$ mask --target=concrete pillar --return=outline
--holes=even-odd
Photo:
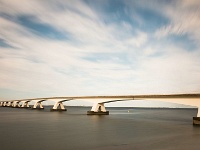
[[[14,107],[15,101],[13,101],[13,104],[12,102],[11,107]]]
[[[13,102],[11,101],[9,101],[7,105],[9,107],[11,107]]]
[[[17,107],[21,107],[20,103],[19,105],[20,101],[19,101],[16,103]]]
[[[25,108],[30,108],[29,103],[28,105],[29,101],[26,101],[24,105]]]
[[[91,111],[87,111],[87,115],[109,115],[109,111],[106,111],[104,104],[105,103],[94,103],[93,107],[92,107]]]
[[[44,108],[41,103],[44,101],[36,101],[32,109],[44,109]]]
[[[3,105],[5,107],[7,107],[7,102],[4,102]]]
[[[60,102],[56,102],[51,110],[52,111],[66,111],[66,110],[62,102],[58,101]],[[61,108],[58,108],[59,107]]]
[[[0,106],[3,106],[3,102],[0,102]]]
[[[22,101],[22,105],[21,108],[30,108],[28,103],[30,102],[28,101]]]
[[[21,107],[19,103],[21,102],[19,101],[14,101],[12,106],[16,108]]]
[[[198,107],[198,110],[197,117],[200,117],[200,107]]]
[[[13,107],[14,103],[14,101],[12,101],[10,107]]]
[[[197,125],[200,126],[200,107],[198,107],[197,117],[193,117],[193,125]]]
[[[56,102],[51,110],[52,111],[67,111],[67,108],[66,110],[62,102]],[[60,107],[60,108],[59,109],[59,107]]]

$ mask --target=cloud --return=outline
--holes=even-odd
[[[187,1],[185,0],[183,1],[177,1],[173,3],[174,4],[167,7],[162,11],[164,11],[166,16],[170,19],[170,23],[167,25],[161,28],[156,32],[156,36],[160,37],[167,36],[171,34],[180,35],[188,35],[188,37],[196,41],[196,44],[198,44],[200,39],[199,40],[200,35],[200,31],[199,27],[200,23],[199,12],[200,4],[198,0]]]
[[[171,34],[183,35],[187,33],[192,40],[199,41],[198,30],[198,15],[193,11],[194,4],[183,1],[174,6],[171,3],[167,4],[154,3],[143,7],[145,2],[136,3],[132,10],[132,3],[124,3],[122,8],[123,12],[118,12],[110,4],[111,10],[105,10],[104,5],[95,6],[94,2],[86,3],[83,1],[29,1],[24,0],[19,3],[9,0],[1,0],[0,8],[0,83],[1,98],[12,99],[38,97],[84,95],[113,95],[136,94],[182,93],[195,92],[199,92],[200,71],[198,66],[200,65],[198,43],[194,43],[196,46],[193,51],[187,51],[184,45],[188,38],[181,40],[179,46],[177,40],[167,36]],[[186,21],[186,18],[195,14],[191,22]],[[169,22],[162,23],[158,22],[159,18],[163,20],[169,19]],[[147,20],[148,16],[157,21]],[[116,19],[112,18],[113,14],[116,14]],[[151,23],[151,27],[147,28],[149,23]],[[161,5],[164,11],[158,6]],[[184,16],[179,17],[180,13]],[[145,9],[143,11],[137,8]]]

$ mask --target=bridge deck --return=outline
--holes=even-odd
[[[36,100],[42,100],[59,99],[72,99],[70,100],[77,99],[102,99],[100,98],[105,99],[114,99],[112,98],[121,99],[130,99],[128,98],[133,99],[154,98],[200,98],[200,94],[172,94],[166,95],[162,94],[164,95],[127,95],[111,96],[77,96],[61,97],[54,97],[38,98],[25,99],[13,100],[10,101],[19,101]]]

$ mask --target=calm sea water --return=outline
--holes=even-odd
[[[125,108],[106,108],[110,111],[110,115],[106,116],[87,116],[86,111],[92,109],[89,107],[67,107],[68,111],[66,112],[50,112],[50,107],[45,107],[45,110],[37,110],[13,108],[4,107],[0,107],[0,150],[37,150],[35,149],[44,150],[79,150],[151,150],[199,150],[200,148],[200,127],[192,126],[192,117],[196,116],[197,112],[197,109],[147,109]]]

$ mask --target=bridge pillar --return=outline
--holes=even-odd
[[[7,107],[7,102],[4,102],[3,105],[3,107]]]
[[[4,102],[0,102],[0,106],[2,106],[2,103]]]
[[[9,102],[8,102],[7,106],[10,107],[11,107],[13,102],[11,101]]]
[[[44,108],[41,103],[43,102],[41,101],[36,101],[36,102],[33,107],[32,109],[44,109]],[[39,106],[39,107],[38,108],[38,106]]]
[[[198,107],[198,110],[197,117],[193,117],[193,125],[200,125],[200,107]]]
[[[64,106],[62,102],[56,102],[53,107],[53,108],[49,110],[53,111],[67,111]],[[60,108],[57,107],[61,106],[60,107]]]
[[[19,101],[14,101],[12,106],[16,108],[17,108],[21,107],[19,103],[21,102]]]
[[[21,108],[30,108],[28,102],[30,101],[23,101],[22,104]]]
[[[109,111],[106,111],[104,104],[105,103],[94,103],[93,107],[92,107],[91,111],[87,111],[87,115],[109,115]]]

